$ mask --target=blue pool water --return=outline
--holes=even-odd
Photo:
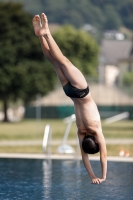
[[[45,199],[54,200],[128,200],[133,199],[133,163],[117,162],[108,162],[108,172],[106,181],[99,185],[92,185],[88,175],[81,161],[78,163],[74,161],[68,160],[53,160],[51,167],[47,163],[45,160],[27,159],[0,159],[0,200],[41,200]],[[93,169],[97,175],[100,175],[100,163],[97,161],[91,161]]]

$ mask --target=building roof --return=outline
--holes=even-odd
[[[121,59],[120,61],[133,62],[133,45],[129,56],[126,58]]]
[[[106,65],[116,65],[117,67],[117,63],[119,62],[119,60],[127,59],[129,56],[131,52],[133,45],[132,41],[130,40],[108,40],[104,39],[102,42],[101,47],[100,56],[101,64]]]
[[[117,88],[118,87],[112,86],[107,86],[100,84],[89,84],[91,94],[93,98],[97,105],[133,105],[133,98]],[[68,97],[65,95],[63,90],[62,87],[60,87],[52,91],[41,99],[40,104],[43,106],[49,106],[66,105],[73,105],[73,101]]]
[[[120,62],[126,61],[127,62],[133,62],[133,55],[131,55],[127,58],[123,59],[120,60]]]

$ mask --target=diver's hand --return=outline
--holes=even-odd
[[[105,182],[105,178],[93,178],[92,180],[92,184],[99,184],[103,182],[104,180]]]

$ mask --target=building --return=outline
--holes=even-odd
[[[127,63],[127,58],[128,60],[130,56],[133,48],[133,44],[131,40],[110,40],[104,39],[102,42],[100,50],[99,61],[99,81],[100,83],[104,83],[106,85],[114,85],[116,82],[116,80],[122,80],[118,78],[118,77],[124,73],[125,69],[127,66],[127,64],[123,67],[123,65],[125,62]],[[123,72],[120,71],[122,70]]]
[[[118,66],[119,68],[119,75],[118,80],[120,87],[123,83],[123,79],[124,75],[127,71],[129,72],[133,71],[133,50],[132,48],[131,53],[128,58],[123,59],[119,60]]]

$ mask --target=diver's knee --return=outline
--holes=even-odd
[[[69,65],[70,63],[70,61],[63,55],[61,59],[57,61],[60,66],[61,67],[65,67]]]

